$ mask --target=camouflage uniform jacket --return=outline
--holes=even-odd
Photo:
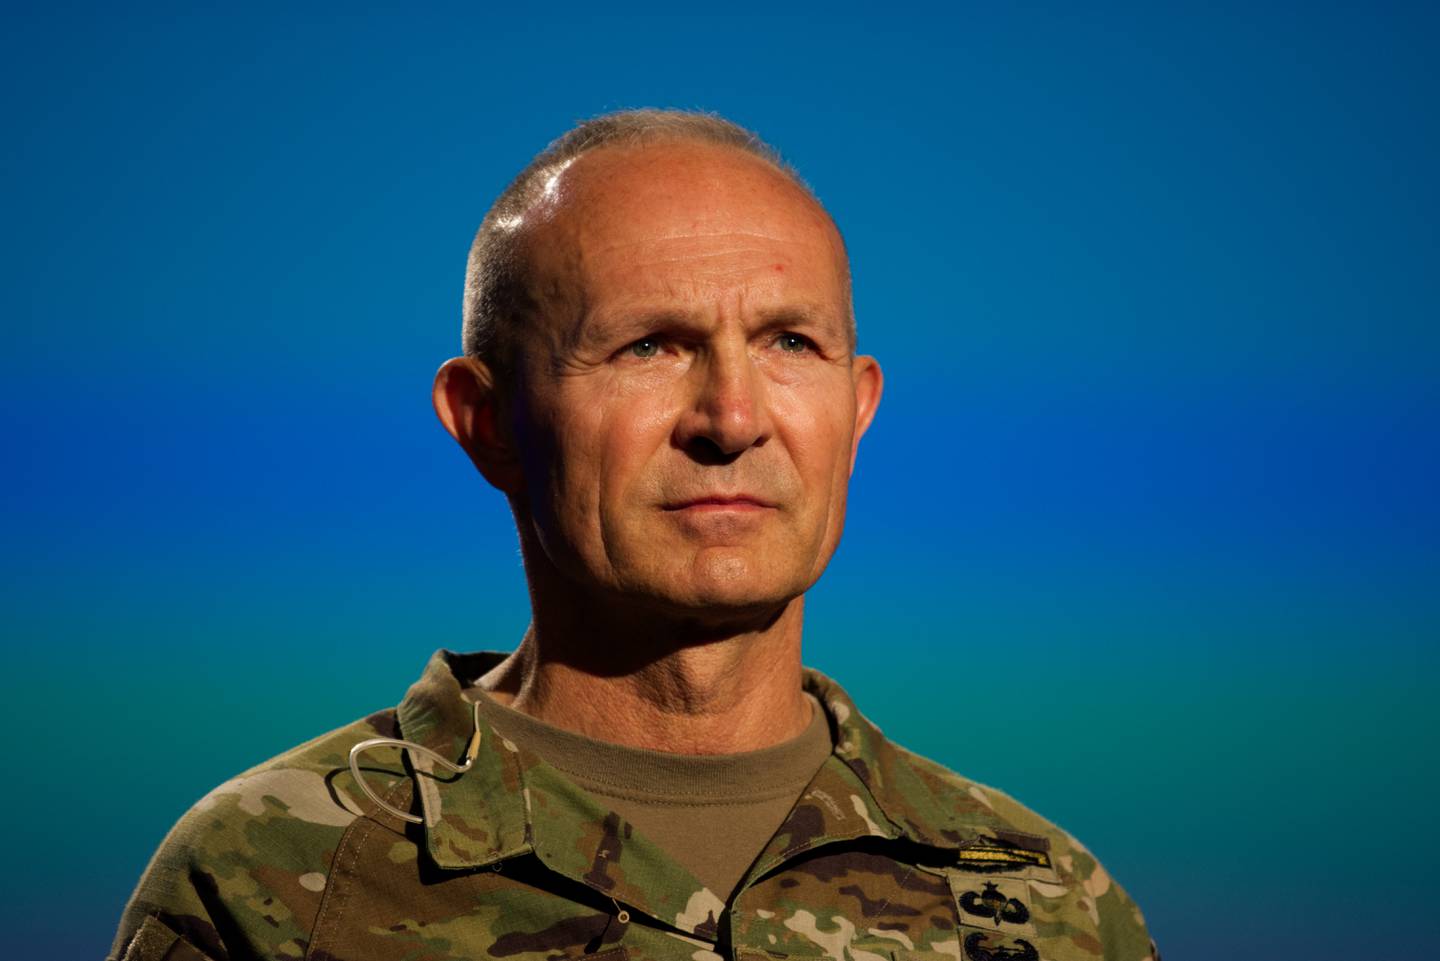
[[[662,851],[544,762],[484,728],[474,767],[461,776],[435,771],[414,751],[407,767],[393,749],[380,750],[366,765],[367,783],[391,805],[424,817],[424,825],[410,824],[375,808],[353,784],[346,760],[351,745],[374,736],[403,737],[458,760],[473,732],[472,711],[460,690],[505,655],[439,652],[401,704],[299,746],[219,786],[184,815],[158,850],[127,907],[110,957],[127,961],[240,961],[253,958],[352,961],[475,959],[518,961],[782,961],[788,959],[975,961],[1141,961],[1155,954],[1137,907],[1079,842],[1002,793],[976,784],[888,742],[833,681],[808,670],[805,684],[827,710],[836,746],[727,904]]]

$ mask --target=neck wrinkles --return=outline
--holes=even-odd
[[[581,633],[565,622],[546,621],[531,627],[514,653],[476,683],[501,703],[566,731],[630,747],[680,754],[730,754],[767,748],[798,736],[808,725],[811,711],[803,695],[800,653],[801,597],[760,629],[691,643],[658,640],[654,633],[637,637],[599,625]]]

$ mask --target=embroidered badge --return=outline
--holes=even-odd
[[[1016,833],[998,832],[993,836],[981,835],[962,847],[957,853],[958,864],[979,871],[998,871],[1013,867],[1040,867],[1047,868],[1051,866],[1046,839]]]
[[[966,956],[973,961],[1039,961],[1039,953],[1031,943],[1023,939],[1015,939],[1010,946],[998,945],[992,948],[986,944],[990,936],[980,931],[966,936],[964,943]]]
[[[967,891],[960,895],[958,902],[962,910],[967,914],[992,921],[998,927],[1001,923],[1024,924],[1029,920],[1030,913],[1024,902],[1000,892],[994,882],[985,882],[982,892]]]

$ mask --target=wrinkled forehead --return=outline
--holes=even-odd
[[[581,296],[651,288],[657,292],[692,283],[699,288],[736,284],[753,285],[766,269],[775,272],[769,287],[782,282],[809,288],[809,298],[846,300],[848,275],[843,243],[829,216],[807,192],[765,161],[737,149],[706,144],[668,143],[633,147],[605,147],[587,154],[553,173],[528,219],[532,265],[548,293],[574,286]]]

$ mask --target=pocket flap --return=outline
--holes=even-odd
[[[188,942],[156,916],[146,918],[130,942],[121,961],[214,961]]]

